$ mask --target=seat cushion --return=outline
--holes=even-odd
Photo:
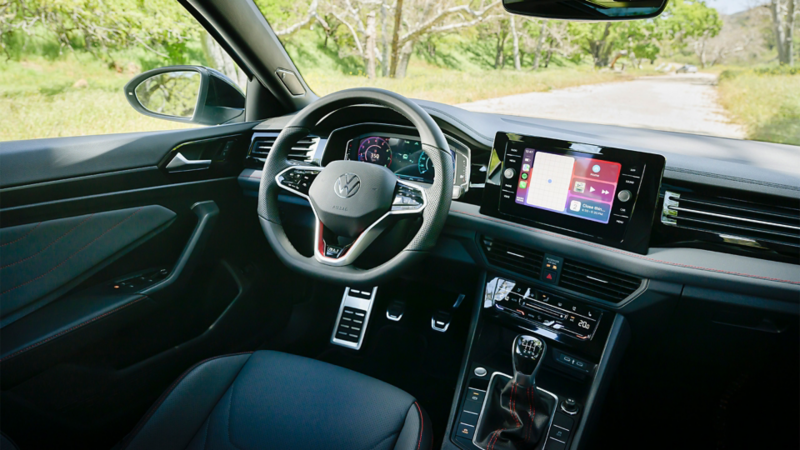
[[[433,436],[430,419],[413,397],[401,390],[383,382],[343,368],[307,358],[271,351],[260,351],[213,358],[200,363],[187,371],[164,394],[120,446],[126,449],[272,449],[429,449],[432,445]]]

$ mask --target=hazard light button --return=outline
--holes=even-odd
[[[546,254],[543,260],[540,279],[545,282],[551,284],[558,284],[561,267],[563,263],[563,258],[547,254]]]

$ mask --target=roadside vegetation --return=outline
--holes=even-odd
[[[769,67],[746,70],[729,69],[721,73],[718,87],[722,104],[732,115],[736,121],[745,125],[749,139],[772,142],[800,145],[800,66]]]
[[[356,86],[373,86],[393,90],[409,97],[456,104],[522,93],[551,90],[581,85],[629,80],[639,76],[670,72],[687,62],[707,68],[721,64],[748,68],[778,59],[784,64],[793,62],[784,38],[795,23],[785,14],[760,6],[740,15],[722,17],[702,0],[671,0],[667,11],[657,19],[614,23],[578,23],[509,16],[503,9],[500,0],[405,0],[397,2],[341,0],[255,0],[309,85],[319,96]],[[156,67],[179,64],[196,64],[219,69],[244,89],[246,76],[223,50],[175,0],[122,0],[101,3],[94,0],[18,0],[0,5],[0,140],[24,139],[183,128],[184,124],[148,118],[135,112],[123,97],[122,87],[134,75]],[[780,129],[766,113],[746,112],[758,101],[736,92],[766,78],[753,72],[720,81],[724,103],[735,120],[745,125],[754,137],[793,143],[791,134],[766,130]],[[796,86],[795,75],[769,75],[780,91]],[[791,117],[792,105],[781,108],[781,117]],[[793,0],[770,0],[776,9]],[[776,95],[784,104],[793,97]],[[781,19],[776,29],[772,17]]]

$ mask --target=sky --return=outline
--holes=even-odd
[[[748,9],[762,2],[755,0],[707,0],[706,2],[709,6],[713,7],[723,14],[734,14]]]

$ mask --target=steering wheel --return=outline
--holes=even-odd
[[[258,213],[262,228],[270,244],[282,262],[291,268],[312,277],[332,282],[363,286],[373,286],[394,276],[421,260],[434,245],[445,223],[450,207],[454,171],[450,150],[444,134],[427,112],[405,97],[385,90],[368,88],[356,88],[342,91],[325,96],[297,113],[276,139],[266,159],[259,188]],[[312,134],[318,123],[329,114],[344,107],[365,104],[387,107],[401,114],[415,126],[419,134],[422,149],[430,159],[435,175],[433,184],[428,187],[398,179],[388,168],[359,161],[333,161],[325,167],[305,165],[288,159],[290,149],[298,140]],[[309,200],[316,219],[313,258],[299,254],[288,239],[279,215],[278,194],[285,189]],[[366,269],[356,267],[352,264],[398,215],[421,215],[422,225],[405,248],[381,265]]]

